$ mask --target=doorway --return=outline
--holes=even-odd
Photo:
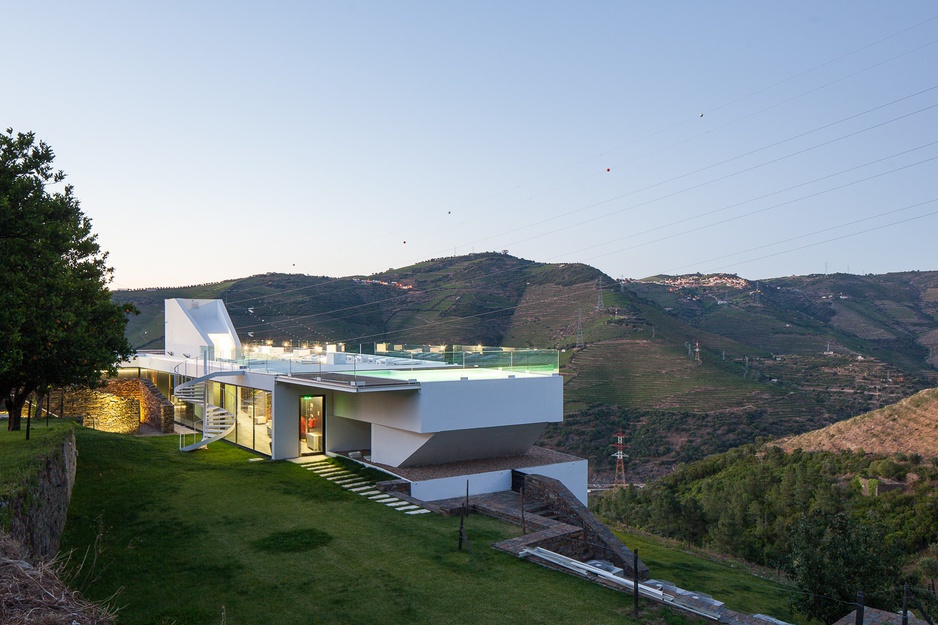
[[[300,397],[299,412],[299,455],[323,454],[324,410],[325,397],[321,395],[306,395]]]

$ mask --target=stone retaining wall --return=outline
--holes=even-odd
[[[139,402],[140,412],[139,423],[145,423],[163,433],[173,433],[174,406],[157,388],[150,380],[133,378],[121,378],[109,380],[106,387],[107,392],[116,396],[135,400]]]
[[[121,397],[97,390],[78,389],[66,391],[64,395],[64,409],[62,417],[79,417],[84,426],[104,431],[126,434],[132,434],[137,432],[139,427],[141,410],[139,401]],[[53,414],[58,411],[57,397],[53,396],[51,402]]]
[[[108,380],[103,388],[91,390],[86,389],[66,390],[54,390],[50,394],[47,401],[43,401],[43,411],[47,405],[52,414],[67,417],[80,417],[84,426],[116,433],[137,433],[140,424],[144,423],[163,433],[172,433],[174,429],[174,406],[156,387],[151,381],[145,379],[125,378]]]
[[[569,548],[574,548],[573,540],[593,551],[593,558],[606,560],[623,569],[628,577],[636,576],[641,580],[648,579],[649,573],[648,567],[639,560],[638,570],[634,571],[633,552],[629,549],[604,525],[558,480],[537,474],[524,474],[525,501],[537,501],[547,506],[555,516],[556,520],[568,525],[582,528],[582,536],[571,535],[551,537],[554,541],[570,543]],[[552,548],[542,544],[546,548]]]
[[[74,430],[70,430],[63,438],[63,442],[45,460],[43,467],[27,479],[18,491],[7,504],[10,508],[9,534],[25,548],[28,559],[50,559],[58,552],[61,535],[66,523],[67,511],[75,478],[77,455]]]

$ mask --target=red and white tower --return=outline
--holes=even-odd
[[[612,456],[616,458],[616,462],[614,482],[613,486],[626,486],[625,464],[624,460],[629,456],[623,452],[625,445],[624,441],[625,435],[621,430],[614,435],[616,442],[612,445],[617,451]]]

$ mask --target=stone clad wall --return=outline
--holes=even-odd
[[[141,410],[139,401],[116,396],[105,392],[81,389],[67,391],[64,395],[64,404],[63,417],[80,417],[83,425],[95,429],[112,432],[127,434],[136,433],[139,427]],[[51,397],[52,413],[58,412],[61,401],[58,396]]]
[[[138,400],[140,408],[140,423],[144,423],[164,433],[173,433],[174,406],[157,388],[150,380],[133,378],[121,378],[109,380],[106,388],[107,392],[119,397]]]
[[[70,430],[63,438],[63,443],[46,458],[44,465],[35,475],[24,482],[8,503],[10,511],[9,534],[22,545],[30,558],[51,559],[58,551],[62,532],[65,526],[68,507],[75,478],[77,455],[74,430]]]
[[[607,528],[558,480],[537,474],[524,474],[525,500],[530,501],[538,501],[548,506],[560,522],[581,528],[583,532],[582,539],[590,546],[593,553],[592,557],[607,560],[624,570],[628,576],[637,576],[639,580],[648,579],[649,574],[648,567],[639,560],[638,571],[634,571],[634,554]],[[562,543],[566,538],[557,535],[552,542]],[[579,536],[567,536],[566,539],[579,540]]]
[[[145,379],[125,378],[108,380],[104,388],[92,390],[82,389],[64,391],[64,400],[61,389],[50,393],[48,400],[43,402],[43,412],[48,404],[51,414],[69,417],[81,417],[84,425],[91,428],[119,433],[136,433],[142,422],[164,433],[172,433],[174,429],[174,406],[156,387],[151,381]]]

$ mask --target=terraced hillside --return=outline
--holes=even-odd
[[[636,293],[655,302],[694,326],[777,354],[814,354],[826,351],[877,358],[915,376],[934,377],[938,358],[938,271],[859,276],[843,274],[797,276],[752,282],[733,276],[722,276],[722,281],[705,276],[658,276],[647,282],[634,282],[628,285]]]
[[[568,403],[597,403],[612,404],[628,408],[644,408],[656,410],[676,409],[697,412],[753,407],[783,393],[776,388],[744,378],[719,368],[709,366],[681,351],[650,338],[632,338],[597,342],[578,352],[570,364],[571,378],[564,388]]]
[[[916,394],[879,409],[829,426],[819,430],[780,440],[777,444],[788,452],[799,448],[805,451],[837,451],[841,450],[860,451],[877,454],[917,454],[925,458],[938,458],[938,387],[921,391]]]

